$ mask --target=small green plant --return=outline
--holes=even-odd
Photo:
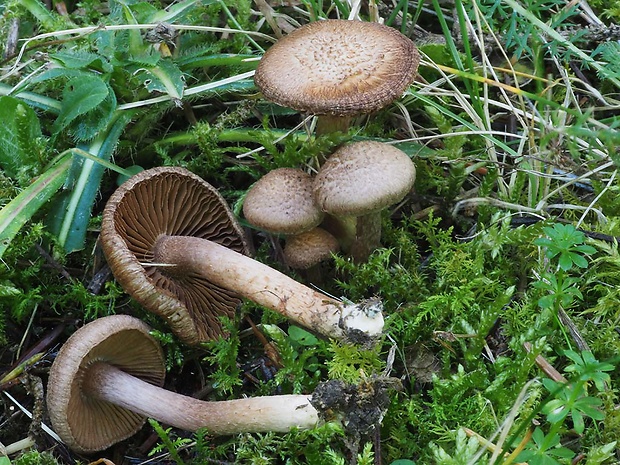
[[[463,429],[459,428],[456,432],[455,439],[455,446],[454,451],[450,453],[440,446],[434,443],[430,444],[435,465],[469,465],[474,457],[478,457],[477,464],[483,465],[488,461],[478,458],[480,447],[478,440],[474,437],[468,437]]]
[[[533,244],[544,248],[544,255],[551,260],[557,258],[557,264],[559,268],[564,271],[568,271],[575,266],[579,268],[585,268],[589,265],[586,256],[596,252],[595,248],[584,243],[585,237],[584,233],[576,229],[573,225],[556,223],[552,227],[548,226],[542,228],[547,237],[542,237],[535,240]]]
[[[591,352],[585,351],[580,353],[569,350],[563,353],[573,362],[565,368],[565,372],[573,374],[569,382],[558,382],[545,377],[541,382],[549,393],[548,397],[541,403],[539,410],[545,417],[548,427],[546,431],[541,427],[536,427],[532,434],[532,439],[517,457],[516,461],[526,461],[532,465],[562,465],[561,459],[571,459],[576,453],[562,445],[562,433],[566,428],[565,423],[570,420],[573,432],[583,435],[586,425],[586,421],[599,421],[604,419],[605,415],[600,408],[602,404],[601,399],[587,394],[591,384],[601,393],[610,379],[609,372],[615,368],[612,364],[596,360]]]
[[[156,420],[148,419],[149,423],[161,440],[163,442],[155,447],[148,453],[151,457],[166,450],[177,465],[186,465],[179,453],[180,448],[192,442],[190,438],[171,438],[172,428],[168,428],[164,429]]]
[[[570,224],[555,224],[551,227],[547,226],[543,227],[543,231],[547,236],[534,239],[533,244],[542,248],[543,254],[546,260],[542,264],[543,270],[540,274],[540,279],[532,284],[534,288],[543,291],[544,295],[538,299],[538,305],[543,311],[543,320],[550,314],[559,324],[560,328],[564,331],[559,317],[560,313],[575,303],[583,299],[583,295],[578,286],[581,280],[569,274],[576,269],[582,270],[588,267],[588,256],[596,252],[595,248],[585,243],[585,235]]]

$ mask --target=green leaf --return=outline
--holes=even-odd
[[[316,346],[319,341],[314,335],[307,331],[297,326],[293,325],[289,327],[288,332],[291,339],[292,340],[303,346]]]
[[[170,5],[165,9],[159,10],[153,15],[144,21],[147,22],[152,23],[165,22],[169,22],[178,18],[197,4],[197,3],[204,7],[211,4],[216,3],[217,0],[185,0]]]
[[[97,158],[107,162],[111,156],[120,136],[131,118],[131,113],[126,112],[122,113],[116,113],[117,117],[109,126],[106,131],[101,134],[87,146],[80,147],[95,157],[91,159],[75,155],[69,176],[65,185],[66,189],[49,217],[50,228],[67,253],[82,249],[85,241],[88,224],[90,220],[92,208],[98,192],[105,165],[97,162]]]
[[[73,78],[68,81],[63,92],[62,108],[58,117],[54,124],[53,130],[56,134],[66,128],[77,118],[92,110],[103,102],[109,96],[109,89],[106,83],[100,78],[96,76],[82,76],[78,78]]]
[[[116,97],[112,89],[108,85],[108,95],[100,104],[77,119],[67,128],[74,138],[79,141],[89,141],[96,137],[98,133],[106,128],[112,119],[117,108],[117,102]]]
[[[105,58],[100,55],[82,50],[72,50],[70,51],[59,51],[50,55],[50,58],[61,63],[63,67],[73,69],[80,69],[93,68],[99,71],[106,72],[110,72],[114,69],[109,62]]]
[[[12,178],[18,178],[20,173],[33,168],[38,161],[35,156],[36,152],[34,146],[36,140],[42,138],[42,134],[40,124],[36,114],[33,110],[18,99],[4,96],[0,98],[0,120],[2,124],[0,128],[0,166],[6,175]]]
[[[49,200],[65,181],[71,162],[71,158],[68,154],[56,164],[40,176],[29,186],[0,210],[0,259],[15,236],[26,222],[29,221],[42,205]]]
[[[156,66],[150,67],[133,67],[133,72],[136,76],[143,84],[149,92],[158,92],[170,95],[174,99],[182,99],[185,83],[183,74],[177,66],[172,62],[168,60],[161,60]]]

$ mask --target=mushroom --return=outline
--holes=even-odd
[[[314,250],[314,246],[307,242],[308,233],[318,226],[324,218],[324,214],[317,205],[314,199],[312,176],[301,169],[291,168],[278,168],[271,171],[257,181],[248,191],[243,204],[243,214],[250,224],[264,231],[274,234],[281,234],[285,237],[285,262],[293,268],[308,268],[326,258],[319,258],[312,264],[297,266],[295,257],[299,257],[303,260],[314,255],[312,249],[305,254],[301,249],[305,243]],[[287,257],[286,252],[291,246],[294,252],[292,257]],[[302,239],[295,238],[302,234]]]
[[[311,282],[316,285],[322,285],[323,281],[320,267],[321,263],[329,259],[340,250],[340,245],[337,239],[330,233],[321,227],[317,227],[310,230],[291,237],[287,239],[283,252],[285,262],[290,267],[299,271],[301,275],[307,282]]]
[[[243,204],[243,212],[245,217],[252,225],[274,234],[295,235],[309,230],[319,225],[324,215],[314,201],[313,188],[313,178],[307,173],[297,168],[278,168],[271,171],[259,179],[248,191]]]
[[[222,296],[239,295],[280,313],[295,322],[326,337],[368,342],[381,334],[383,326],[381,303],[373,299],[356,304],[344,303],[307,287],[287,276],[226,246],[226,239],[220,234],[220,243],[204,238],[202,234],[193,235],[196,228],[186,228],[181,232],[174,226],[186,223],[184,211],[188,209],[188,199],[201,194],[205,182],[179,168],[156,168],[141,173],[131,178],[112,195],[104,210],[101,231],[101,242],[112,271],[126,291],[133,295],[149,293],[139,299],[144,306],[168,305],[172,302],[181,310],[186,300],[195,298],[183,287],[189,278],[200,283],[214,302]],[[218,305],[205,299],[196,305],[197,313],[201,305]],[[157,288],[162,281],[167,287]],[[211,288],[219,289],[219,293],[211,292]],[[216,230],[218,223],[211,225]]]
[[[245,432],[285,432],[293,428],[310,429],[320,421],[317,411],[310,403],[311,395],[284,395],[249,398],[226,401],[203,401],[166,390],[162,387],[165,375],[165,366],[162,351],[156,340],[149,335],[149,326],[137,319],[127,315],[114,315],[95,320],[76,331],[61,348],[50,370],[47,395],[47,406],[54,430],[70,448],[83,453],[99,451],[133,435],[142,427],[147,416],[165,424],[190,431],[205,428],[212,434],[224,435]]]
[[[335,237],[323,228],[317,227],[308,231],[291,237],[286,243],[284,250],[284,257],[287,264],[292,268],[300,270],[308,270],[321,262],[330,258],[332,254],[338,252],[340,248],[338,241]]]
[[[320,208],[337,221],[337,227],[333,231],[340,241],[344,251],[349,253],[354,260],[360,262],[366,260],[372,251],[379,246],[381,234],[381,210],[401,200],[413,187],[416,172],[415,166],[407,154],[390,145],[374,141],[362,141],[345,145],[332,154],[321,168],[315,179],[315,192],[316,200]]]
[[[393,28],[378,23],[333,19],[313,22],[296,29],[269,48],[260,61],[253,79],[265,98],[283,106],[318,115],[317,134],[339,131],[347,131],[352,116],[369,113],[381,109],[402,95],[415,78],[420,59],[417,49],[411,40]]]
[[[222,197],[215,188],[187,170],[173,167],[160,167],[140,172],[129,179],[118,189],[109,201],[103,215],[101,241],[105,255],[114,275],[123,288],[127,292],[146,309],[163,317],[174,333],[187,344],[194,344],[216,338],[223,333],[220,316],[233,317],[241,300],[238,295],[192,273],[180,274],[168,273],[169,268],[153,265],[152,246],[161,235],[190,235],[210,240],[243,254],[248,254],[249,250],[244,233]]]

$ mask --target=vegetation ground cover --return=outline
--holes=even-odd
[[[89,462],[100,458],[117,463],[175,462],[182,463],[394,464],[608,464],[620,462],[619,436],[620,270],[620,214],[618,170],[619,5],[618,1],[508,0],[321,1],[183,0],[179,1],[99,0],[70,1],[0,0],[0,167],[0,406],[0,441],[6,446],[31,437],[35,446],[10,457],[16,464]],[[341,253],[321,269],[320,288],[327,293],[353,301],[376,296],[384,302],[386,324],[383,342],[370,348],[322,340],[272,312],[245,301],[236,320],[224,322],[230,336],[195,348],[181,343],[163,323],[129,298],[110,275],[97,242],[103,206],[116,187],[136,171],[157,166],[183,166],[216,186],[251,233],[258,259],[304,282],[309,277],[282,265],[282,238],[250,228],[240,211],[245,193],[256,180],[278,167],[299,167],[313,174],[320,159],[343,143],[364,138],[392,143],[410,156],[418,168],[414,190],[382,216],[383,244],[364,263],[354,263]],[[214,437],[207,430],[192,434],[150,422],[138,435],[94,457],[79,456],[49,435],[44,399],[47,371],[62,342],[82,324],[114,313],[134,314],[152,326],[167,355],[167,388],[213,400],[279,393],[309,393],[323,380],[334,379],[363,386],[376,376],[390,381],[389,404],[379,428],[371,434],[353,436],[334,421],[313,430]],[[265,101],[251,78],[261,55],[280,37],[300,25],[329,17],[381,21],[413,39],[423,55],[418,77],[400,100],[374,114],[358,118],[348,132],[313,136],[312,118]]]

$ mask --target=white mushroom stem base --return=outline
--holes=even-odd
[[[327,337],[339,339],[346,339],[360,343],[379,336],[382,332],[384,323],[381,303],[375,299],[357,304],[347,304],[326,296],[251,258],[210,241],[194,237],[178,236],[163,236],[157,240],[153,251],[155,264],[174,264],[174,267],[162,267],[163,271],[172,275],[192,273],[202,276],[214,284],[234,292],[263,306],[278,312],[295,322]]]
[[[246,432],[288,432],[291,428],[310,429],[319,424],[319,417],[316,410],[310,403],[310,395],[288,395],[257,397],[225,401],[209,402],[178,394],[150,384],[102,361],[92,365],[83,380],[83,389],[85,394],[114,404],[169,425],[188,431],[195,431],[201,428],[206,428],[210,434],[225,435]]]

